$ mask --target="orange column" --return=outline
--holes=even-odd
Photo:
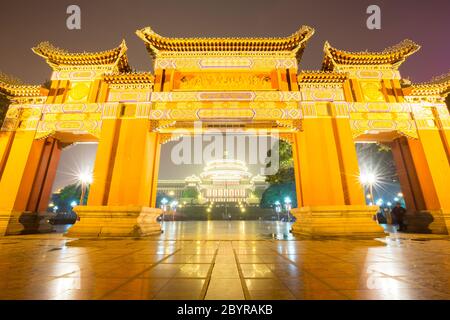
[[[121,120],[115,119],[106,119],[102,121],[102,128],[97,151],[96,156],[93,175],[93,182],[90,187],[88,201],[88,206],[102,206],[107,204],[108,196],[117,149]]]
[[[445,149],[438,130],[418,130],[419,140],[408,140],[409,146],[423,194],[425,203],[428,210],[450,210],[450,193],[448,187],[450,179],[450,169]]]
[[[296,148],[295,154],[298,159],[296,178],[300,178],[301,188],[301,198],[304,206],[345,205],[338,152],[335,141],[332,122],[331,118],[318,118],[316,119],[305,119],[303,122],[303,131],[294,134],[295,141],[293,147]]]
[[[47,138],[44,143],[43,149],[41,155],[38,168],[35,177],[26,209],[26,211],[35,212],[44,212],[47,210],[52,188],[60,158],[62,149],[62,146],[59,141],[53,138]]]
[[[297,189],[300,189],[301,207],[291,210],[292,214],[296,217],[296,221],[292,226],[292,232],[307,236],[357,236],[370,237],[384,235],[384,230],[372,219],[378,207],[365,205],[364,194],[358,180],[359,170],[356,152],[348,119],[323,116],[316,118],[305,118],[303,122],[302,131],[294,134],[294,155],[296,178],[300,180],[300,187],[297,181]],[[317,105],[317,110],[324,114],[326,113],[324,106]],[[327,105],[329,115],[331,105]]]
[[[158,134],[153,132],[149,132],[149,121],[146,119],[124,119],[122,121],[112,176],[108,199],[108,206],[128,206],[132,205],[143,206],[149,206],[152,198],[152,193],[154,173],[157,172],[157,161],[155,160],[159,147]]]
[[[356,150],[350,125],[348,119],[340,118],[333,118],[333,126],[336,140],[336,144],[341,171],[341,176],[345,200],[345,204],[350,205],[366,205],[363,188],[361,185],[359,179],[360,172]]]
[[[293,135],[292,148],[294,166],[295,180],[296,191],[297,201],[297,205],[299,208],[303,206],[302,190],[301,183],[300,162],[298,150],[298,144],[296,135]]]
[[[149,206],[152,208],[156,208],[157,188],[159,172],[160,157],[161,151],[161,147],[160,138],[159,134],[154,134],[156,135],[156,139],[155,150],[152,154],[153,155],[152,159],[153,163],[152,174],[152,184],[150,202]]]
[[[405,201],[407,209],[413,212],[421,211],[426,209],[426,205],[423,197],[423,193],[414,162],[410,150],[408,139],[404,137],[395,140],[390,144],[396,167],[397,175],[398,175],[401,188]],[[418,155],[416,151],[416,161],[418,161]]]
[[[5,167],[13,140],[14,138],[15,132],[9,131],[0,131],[0,180]]]
[[[449,112],[447,109],[441,108],[440,110],[436,108],[433,108],[432,110],[438,127],[442,142],[444,146],[449,164],[450,162],[450,117]]]
[[[21,212],[25,211],[32,188],[36,173],[38,169],[45,140],[34,140],[35,131],[18,131],[15,135],[1,179],[0,184],[0,211],[5,212]]]

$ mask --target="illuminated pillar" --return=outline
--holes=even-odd
[[[348,119],[338,118],[333,118],[333,127],[335,132],[336,144],[341,172],[341,178],[345,202],[346,205],[366,205],[364,190],[359,179],[360,174],[358,161],[355,144],[352,134],[351,128]]]
[[[441,138],[443,144],[446,152],[447,158],[450,164],[450,115],[449,110],[446,105],[442,105],[437,107],[433,107],[432,110]]]
[[[309,236],[346,236],[346,235],[367,237],[380,236],[384,234],[383,229],[372,219],[377,210],[377,206],[365,206],[363,187],[357,184],[359,171],[354,143],[347,119],[334,119],[325,114],[332,115],[327,105],[328,111],[324,109],[321,117],[313,118],[304,118],[302,126],[302,131],[294,134],[294,147],[296,177],[300,182],[300,195],[302,207],[291,210],[297,219],[292,228],[293,233]]]
[[[413,213],[420,211],[425,210],[426,206],[418,176],[409,145],[407,137],[402,137],[394,140],[390,145],[395,163],[396,169],[404,199],[406,204],[407,210]]]
[[[106,119],[103,120],[101,132],[96,155],[93,174],[93,181],[90,187],[89,192],[88,200],[87,204],[90,206],[102,206],[107,205],[107,203],[113,168],[117,150],[117,146],[120,128],[121,120],[115,119]]]
[[[90,192],[88,206],[80,206],[73,208],[80,218],[67,234],[75,237],[84,236],[144,236],[161,232],[160,225],[155,221],[162,211],[153,207],[152,199],[156,197],[157,175],[159,163],[159,133],[150,132],[149,121],[145,119],[122,119],[108,122],[102,130],[94,171],[94,180]]]
[[[47,138],[44,143],[38,168],[35,177],[29,199],[27,205],[26,211],[42,213],[47,211],[49,201],[60,158],[62,149],[62,144],[57,140],[53,138]]]
[[[0,180],[6,164],[11,147],[12,142],[14,138],[15,132],[9,131],[0,131]]]
[[[158,183],[159,171],[161,152],[161,140],[159,134],[154,133],[155,137],[156,144],[154,146],[154,152],[151,152],[151,157],[153,162],[152,169],[152,180],[151,178],[152,184],[150,198],[150,202],[149,206],[152,208],[156,208],[157,188]]]
[[[149,132],[149,121],[145,119],[133,120],[122,120],[122,122],[112,176],[110,190],[108,200],[108,205],[132,205],[149,206],[151,201],[154,173],[154,168],[158,161],[154,161],[159,149],[158,133]]]
[[[411,138],[408,143],[411,154],[425,205],[425,209],[428,214],[432,216],[432,223],[427,227],[434,233],[447,234],[450,227],[450,194],[448,189],[450,174],[450,169],[445,148],[438,130],[428,129],[418,129],[419,140]]]
[[[295,143],[296,151],[299,163],[302,197],[304,206],[337,205],[345,205],[338,154],[332,126],[331,119],[305,119],[303,122],[303,131],[295,134]]]
[[[50,197],[51,188],[56,172],[56,168],[59,158],[60,148],[55,140],[51,138],[38,140],[34,139],[35,131],[17,131],[10,146],[7,160],[4,165],[0,183],[0,215],[2,222],[2,232],[5,233],[7,227],[7,233],[11,234],[22,231],[24,227],[19,221],[24,212],[28,212],[33,213],[46,210],[48,198]]]

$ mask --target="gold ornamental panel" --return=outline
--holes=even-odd
[[[365,100],[371,102],[381,102],[386,100],[382,91],[382,87],[381,82],[375,81],[361,81],[360,84],[363,95]]]
[[[209,72],[207,73],[183,73],[174,75],[173,86],[174,90],[195,91],[222,90],[268,90],[275,89],[272,84],[271,73],[255,73],[233,72]]]

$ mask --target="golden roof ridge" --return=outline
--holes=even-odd
[[[114,73],[105,75],[103,79],[104,79],[105,82],[110,83],[149,83],[153,84],[154,82],[154,75],[149,72],[145,72],[130,71],[132,72],[120,73]]]
[[[145,43],[150,54],[154,57],[161,51],[188,52],[223,51],[243,51],[247,52],[256,51],[293,51],[296,53],[300,50],[314,33],[314,29],[308,26],[302,26],[301,28],[288,37],[276,37],[272,38],[264,37],[200,37],[196,38],[192,37],[182,38],[176,37],[172,38],[162,36],[155,32],[150,26],[136,31],[136,33]]]
[[[21,80],[1,72],[0,73],[0,94],[6,95],[8,97],[32,97],[41,96],[42,86],[40,85],[33,85],[23,84]]]
[[[447,96],[450,92],[450,70],[449,72],[433,78],[429,82],[413,83],[410,86],[411,91],[411,95],[436,95]]]
[[[390,64],[396,67],[400,66],[405,61],[407,57],[418,51],[422,47],[413,41],[408,39],[406,39],[396,44],[381,51],[359,51],[353,52],[342,50],[332,46],[328,41],[325,42],[324,47],[324,51],[325,55],[322,68],[324,70],[333,70],[334,66],[339,65],[388,65]]]
[[[348,79],[348,73],[331,71],[315,70],[301,70],[297,78],[299,82],[321,83],[324,82],[337,83],[341,83]]]
[[[42,42],[32,48],[32,51],[46,60],[48,64],[54,68],[63,65],[96,65],[103,64],[112,65],[117,64],[120,70],[125,71],[130,71],[131,67],[129,66],[126,54],[127,48],[125,40],[122,40],[119,46],[113,49],[95,52],[70,52],[55,46],[49,42]]]

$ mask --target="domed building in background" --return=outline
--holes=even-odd
[[[265,177],[258,175],[253,176],[249,171],[245,162],[240,160],[228,159],[219,159],[208,162],[200,176],[194,175],[187,177],[183,180],[160,180],[158,183],[158,192],[166,194],[182,200],[193,200],[191,199],[182,199],[187,189],[194,188],[198,191],[198,196],[195,202],[200,204],[209,202],[220,203],[244,203],[258,205],[262,194],[267,187]]]

